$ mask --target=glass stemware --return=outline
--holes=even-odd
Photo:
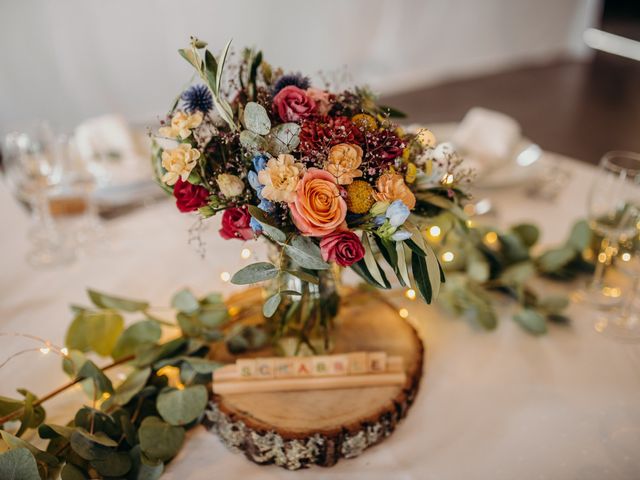
[[[590,225],[594,232],[602,237],[594,275],[586,291],[588,301],[599,307],[613,307],[621,302],[620,288],[614,285],[607,285],[605,274],[618,252],[620,243],[628,241],[637,235],[638,222],[640,221],[640,154],[629,152],[615,151],[605,154],[601,161],[598,173],[592,184],[588,198],[588,214]]]
[[[51,266],[67,263],[73,260],[74,256],[63,235],[58,231],[51,215],[49,200],[50,191],[61,181],[62,167],[56,147],[54,134],[46,123],[39,123],[28,133],[11,133],[6,136],[3,146],[3,162],[5,178],[11,191],[18,201],[30,209],[32,217],[32,226],[29,233],[32,245],[26,259],[34,266]]]

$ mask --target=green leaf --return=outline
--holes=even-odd
[[[276,126],[272,129],[267,138],[267,151],[274,156],[290,153],[292,151],[297,148],[300,142],[299,135],[301,129],[300,125],[293,123],[285,123]]]
[[[212,93],[217,95],[216,88],[216,78],[218,66],[214,56],[209,50],[205,50],[205,74],[208,85],[212,92]]]
[[[208,374],[225,365],[219,362],[197,357],[178,357],[193,368],[196,373],[201,374]]]
[[[383,271],[380,271],[382,278],[384,282],[383,284],[378,283],[373,277],[369,271],[363,259],[351,265],[351,269],[369,284],[377,288],[387,289],[392,288],[386,277]]]
[[[282,298],[280,293],[276,293],[270,297],[264,302],[263,307],[263,314],[267,319],[273,316],[281,302],[281,298]]]
[[[550,295],[543,298],[538,302],[537,307],[538,309],[543,311],[548,314],[559,314],[567,308],[569,304],[569,300],[566,296],[558,295]]]
[[[466,262],[466,272],[471,279],[477,282],[482,283],[488,280],[490,275],[490,269],[489,264],[484,256],[480,251],[475,248],[471,247],[467,249]]]
[[[313,242],[310,238],[301,236],[294,236],[289,244],[284,245],[285,253],[300,267],[312,270],[322,270],[327,269],[331,266],[321,258],[322,257],[319,246]]]
[[[407,265],[406,253],[405,249],[404,242],[396,242],[397,259],[398,271],[398,278],[401,279],[401,283],[405,286],[411,285],[411,283]]]
[[[6,416],[20,409],[24,406],[24,401],[17,400],[6,397],[0,396],[0,417]]]
[[[539,238],[540,234],[539,228],[532,224],[520,224],[511,228],[511,231],[519,237],[523,244],[529,248],[536,244]]]
[[[568,246],[574,248],[577,252],[581,252],[589,246],[591,242],[592,236],[592,231],[587,221],[586,220],[582,220],[575,223],[572,228],[569,238],[568,242]]]
[[[271,263],[267,262],[258,262],[246,266],[234,274],[230,282],[236,285],[244,285],[251,284],[274,278],[277,276],[279,271],[277,267]]]
[[[405,113],[392,107],[380,105],[378,108],[386,115],[391,118],[406,118],[407,116]]]
[[[259,135],[268,135],[271,129],[271,122],[265,108],[261,105],[255,102],[249,102],[245,105],[244,114],[244,123],[247,129]]]
[[[257,154],[266,151],[267,147],[267,141],[261,136],[249,130],[243,130],[240,134],[239,139],[241,144],[249,153],[253,154]]]
[[[99,395],[106,393],[110,394],[114,392],[111,380],[104,374],[100,368],[95,365],[91,360],[87,360],[80,369],[77,376],[80,379],[84,379],[88,378],[92,379],[97,389]]]
[[[93,351],[102,356],[109,356],[124,328],[124,321],[122,315],[110,310],[105,310],[98,312],[85,312],[77,314],[67,332],[65,340],[65,345],[70,349],[78,350],[82,352]]]
[[[517,262],[529,259],[529,253],[527,248],[518,235],[509,233],[498,234],[503,254],[510,262]]]
[[[535,267],[531,261],[524,261],[512,265],[505,269],[500,278],[501,282],[506,285],[514,287],[518,287],[524,284],[535,272]]]
[[[428,305],[432,302],[433,294],[426,263],[425,258],[412,252],[411,260],[413,277],[415,281],[415,285],[423,298]]]
[[[198,319],[202,325],[208,328],[217,328],[225,324],[229,319],[229,315],[228,310],[225,304],[205,304],[201,309],[198,315]]]
[[[127,377],[115,390],[114,395],[112,395],[113,403],[122,406],[127,404],[136,395],[143,389],[151,373],[151,369],[149,367],[141,369],[137,369],[130,373]]]
[[[158,480],[161,476],[164,470],[164,464],[162,461],[152,460],[148,459],[140,450],[140,445],[136,445],[131,449],[129,453],[132,460],[132,466],[131,471],[128,477],[137,480]]]
[[[119,477],[124,475],[129,472],[132,466],[131,458],[127,452],[113,452],[103,458],[98,458],[91,461],[91,465],[102,475],[110,477]]]
[[[142,422],[138,432],[141,450],[150,460],[165,461],[169,460],[175,456],[181,448],[184,441],[185,433],[184,428],[170,425],[157,417],[151,416],[145,418]]]
[[[260,222],[262,228],[264,232],[270,238],[276,242],[280,243],[284,243],[286,240],[286,236],[284,232],[277,228],[272,226],[267,223]]]
[[[66,463],[63,468],[61,474],[61,480],[86,480],[88,477],[85,476],[81,469],[74,465],[70,463]]]
[[[179,49],[178,51],[181,56],[190,64],[197,70],[200,70],[200,62],[198,58],[191,49]]]
[[[218,66],[216,74],[216,87],[215,91],[217,96],[220,92],[223,72],[229,50],[232,40],[230,39],[225,46],[223,50],[218,59],[217,64]]]
[[[175,426],[182,426],[192,422],[202,415],[207,404],[208,396],[206,388],[202,385],[195,385],[182,389],[169,389],[165,390],[158,395],[156,405],[158,412],[165,422]]]
[[[128,299],[105,294],[88,288],[87,292],[92,302],[98,307],[108,309],[112,309],[130,312],[135,312],[142,311],[148,308],[149,306],[148,302]]]
[[[151,320],[144,320],[135,323],[125,329],[118,339],[111,355],[115,361],[130,355],[135,354],[138,349],[143,346],[153,345],[159,341],[162,333],[161,328],[157,321]]]
[[[110,455],[118,444],[102,432],[97,432],[92,434],[82,428],[77,428],[72,433],[70,437],[71,448],[82,458],[86,460],[103,459]]]
[[[274,220],[270,217],[265,212],[254,205],[247,205],[247,208],[252,217],[256,219],[260,223],[263,225],[267,224],[275,228],[277,228]]]
[[[38,429],[38,433],[41,438],[46,439],[62,438],[69,439],[71,435],[74,430],[74,428],[66,426],[62,426],[53,424],[42,424]]]
[[[363,259],[369,273],[376,283],[383,285],[385,284],[384,279],[383,281],[381,270],[377,263],[373,254],[372,248],[370,243],[369,236],[367,232],[363,232],[362,237],[362,241],[365,251],[364,259]]]
[[[137,355],[134,363],[139,367],[143,367],[168,357],[174,355],[181,350],[187,345],[188,341],[186,338],[180,337],[162,344],[150,347]]]
[[[514,320],[520,324],[523,328],[532,333],[538,335],[546,333],[546,322],[544,316],[538,312],[532,309],[524,309],[513,316]]]
[[[177,310],[184,313],[194,313],[201,307],[197,299],[189,289],[184,289],[173,295],[171,302],[171,306]]]
[[[0,454],[0,478],[3,480],[40,480],[38,469],[34,456],[25,448],[16,448]]]
[[[552,273],[562,268],[572,261],[577,256],[575,249],[569,246],[565,246],[555,249],[549,250],[544,253],[537,259],[538,265],[541,271],[547,273]]]

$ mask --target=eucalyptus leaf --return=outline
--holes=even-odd
[[[530,332],[538,335],[543,334],[547,331],[545,318],[542,314],[532,309],[527,308],[518,312],[513,316],[514,320],[520,324],[524,328]]]
[[[169,460],[175,456],[182,446],[185,436],[185,432],[184,428],[170,425],[162,420],[158,417],[151,416],[145,418],[142,422],[138,432],[141,451],[143,453],[152,460],[163,461]]]
[[[20,409],[24,406],[24,401],[17,400],[6,397],[0,396],[0,417],[6,416]]]
[[[113,396],[112,396],[114,404],[124,406],[136,395],[143,389],[151,373],[151,369],[147,367],[142,369],[137,369],[130,373],[124,381],[116,388]]]
[[[97,432],[92,434],[82,428],[78,428],[70,435],[70,440],[71,448],[82,458],[86,460],[104,459],[114,452],[118,444],[102,432]]]
[[[284,243],[286,240],[286,234],[279,229],[268,224],[269,223],[264,223],[260,222],[262,228],[264,232],[270,238],[276,242],[280,243]]]
[[[156,460],[153,461],[149,459],[141,452],[140,445],[136,445],[129,452],[132,462],[132,466],[129,478],[136,480],[158,480],[161,476],[164,470],[164,462]]]
[[[193,357],[180,357],[184,362],[189,364],[198,374],[208,374],[223,366],[225,364],[218,362],[214,361],[203,358]]]
[[[566,296],[558,295],[549,295],[539,300],[537,304],[537,308],[543,311],[548,314],[558,314],[567,308],[569,304],[569,300]]]
[[[87,360],[80,369],[77,376],[80,379],[91,378],[100,396],[105,392],[110,394],[114,392],[111,380],[104,374],[102,370],[91,361]]]
[[[171,302],[171,306],[177,310],[181,312],[190,314],[195,312],[201,307],[197,299],[189,289],[184,289],[173,295]]]
[[[230,282],[236,285],[244,285],[251,284],[274,278],[278,275],[279,271],[277,267],[271,263],[267,262],[258,262],[246,266],[234,274]]]
[[[119,477],[124,475],[129,472],[132,466],[131,458],[127,452],[113,452],[103,458],[98,458],[91,461],[91,465],[96,469],[96,471],[102,475],[110,477]]]
[[[266,224],[276,228],[276,224],[273,219],[268,216],[263,210],[254,205],[247,205],[247,208],[252,217],[256,219],[258,222],[264,226]]]
[[[179,351],[184,349],[188,342],[187,338],[180,337],[167,342],[161,345],[155,345],[141,352],[137,355],[134,364],[140,367],[148,366],[153,363],[168,357],[174,355]]]
[[[575,223],[572,228],[569,238],[568,242],[568,246],[574,248],[577,252],[581,252],[589,246],[591,242],[592,236],[592,231],[587,221],[582,220]]]
[[[319,246],[313,242],[310,238],[301,236],[294,236],[289,244],[284,244],[285,253],[300,267],[312,270],[322,270],[327,269],[331,266],[321,258],[322,257]]]
[[[3,480],[40,480],[37,464],[35,459],[31,452],[25,448],[15,448],[0,454],[0,478]]]
[[[61,480],[86,480],[87,478],[80,468],[70,463],[66,463],[63,468],[61,474]]]
[[[46,439],[50,439],[62,437],[68,440],[75,428],[71,427],[52,424],[42,424],[38,429],[38,433],[41,438]]]
[[[174,389],[166,390],[160,393],[157,399],[156,405],[158,412],[165,421],[171,425],[180,426],[187,424],[197,419],[204,412],[208,399],[207,389],[202,385],[195,385],[181,389]]]
[[[547,273],[552,273],[562,268],[572,261],[576,256],[576,251],[571,246],[566,246],[546,251],[537,259],[538,265],[541,271]]]
[[[287,273],[296,277],[305,282],[317,285],[319,284],[319,280],[317,276],[301,270],[286,270]]]
[[[263,307],[263,314],[267,319],[273,316],[281,302],[282,297],[280,293],[275,293],[264,302]]]
[[[103,310],[99,312],[81,312],[75,316],[67,332],[65,340],[65,345],[70,349],[78,350],[82,352],[93,351],[102,356],[109,356],[114,348],[117,341],[124,328],[124,318],[119,314],[111,310]]]
[[[159,341],[162,333],[161,328],[157,321],[151,320],[144,320],[135,323],[125,329],[118,339],[114,348],[111,354],[114,360],[118,360],[134,353],[142,346],[152,345]]]
[[[285,123],[276,126],[272,129],[267,138],[267,149],[269,153],[275,156],[292,152],[300,143],[299,135],[301,128],[297,123]]]
[[[98,307],[108,309],[114,309],[129,312],[135,312],[142,311],[148,308],[149,306],[148,302],[128,299],[105,294],[88,288],[87,292],[92,302]]]
[[[271,122],[265,108],[261,105],[255,102],[249,102],[245,105],[244,114],[244,123],[247,129],[259,135],[267,135],[271,129]]]
[[[511,231],[517,235],[525,246],[529,247],[529,248],[536,244],[538,240],[540,235],[540,231],[538,227],[532,224],[520,224],[511,228]]]
[[[229,313],[225,304],[205,304],[198,314],[198,319],[203,326],[207,328],[218,328],[225,324],[229,319]]]
[[[240,134],[239,139],[241,144],[246,150],[252,154],[257,154],[266,151],[268,145],[266,140],[261,136],[249,130],[243,130]]]
[[[535,273],[535,268],[532,262],[528,261],[523,261],[507,267],[500,277],[501,283],[514,287],[522,285]]]

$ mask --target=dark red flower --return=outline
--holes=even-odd
[[[363,139],[363,132],[347,117],[338,117],[320,116],[312,120],[310,119],[303,122],[301,126],[301,130],[299,135],[300,141],[299,149],[304,155],[313,156],[320,154],[326,154],[331,147],[340,143],[346,143],[360,145]]]
[[[343,267],[350,266],[363,258],[365,254],[364,248],[358,236],[354,233],[350,231],[336,231],[323,237],[320,242],[320,247],[323,259],[328,262],[334,262]]]
[[[254,233],[250,225],[251,216],[246,207],[230,207],[225,210],[222,217],[221,226],[219,233],[223,239],[233,239],[248,240],[254,238]]]
[[[179,178],[175,184],[173,190],[173,194],[176,199],[177,208],[183,213],[195,211],[201,207],[207,205],[208,201],[209,193],[207,189],[198,185],[194,185]]]
[[[283,122],[297,122],[307,117],[313,113],[316,107],[315,101],[303,90],[293,85],[290,85],[285,87],[277,93],[273,99],[273,108]]]
[[[366,133],[364,162],[367,168],[384,169],[391,164],[394,160],[402,155],[405,145],[403,141],[394,131],[386,129],[382,129],[374,132],[370,132]]]

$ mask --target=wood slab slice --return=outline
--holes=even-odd
[[[293,470],[313,465],[332,466],[341,458],[353,458],[391,434],[399,421],[405,416],[418,390],[422,372],[424,351],[422,342],[414,328],[377,292],[350,290],[344,297],[336,324],[334,353],[357,351],[382,351],[403,357],[407,378],[406,385],[314,391],[213,395],[204,422],[206,426],[216,432],[230,449],[243,452],[251,460],[259,464],[275,464]],[[241,293],[245,306],[248,293],[259,306],[263,302],[258,291],[252,290]],[[228,304],[235,304],[232,296]]]

